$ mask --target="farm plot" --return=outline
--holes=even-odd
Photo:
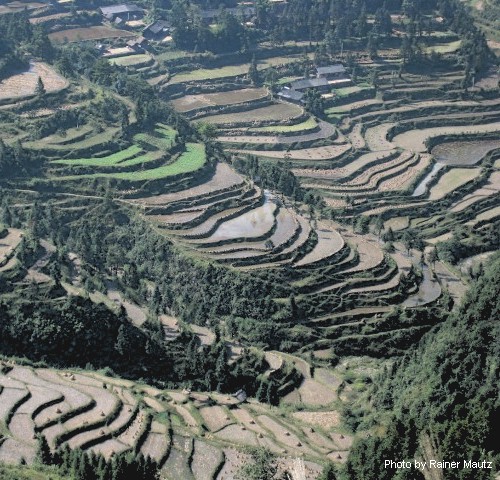
[[[224,409],[220,406],[214,406],[210,407],[205,407],[198,409],[203,418],[205,423],[209,429],[213,432],[220,430],[225,427],[235,422]]]
[[[303,422],[308,425],[314,425],[323,429],[328,430],[336,428],[340,425],[341,420],[341,416],[338,411],[332,410],[333,411],[312,412],[302,411],[293,413],[293,417]]]
[[[93,166],[97,167],[102,166],[106,167],[116,165],[123,161],[136,157],[142,150],[140,146],[136,145],[132,145],[131,147],[105,157],[85,158],[54,160],[50,162],[54,164],[71,165]]]
[[[395,124],[393,123],[383,123],[381,124],[367,129],[364,135],[365,140],[368,147],[371,151],[385,151],[394,149],[394,143],[387,141],[387,135],[389,131]]]
[[[473,165],[477,163],[489,152],[500,147],[500,140],[479,140],[477,141],[465,141],[449,142],[438,145],[432,149],[431,153],[438,162],[448,165]]]
[[[196,480],[213,480],[215,473],[224,460],[224,457],[222,451],[213,446],[199,440],[194,440],[194,450],[191,463],[191,469]]]
[[[0,266],[3,266],[12,255],[15,250],[21,241],[23,234],[22,230],[14,229],[9,229],[7,235],[0,239]]]
[[[427,149],[425,142],[428,138],[444,135],[477,134],[500,131],[500,123],[496,122],[482,125],[477,125],[455,126],[428,128],[417,130],[410,130],[395,136],[392,140],[392,143],[404,149],[416,152],[425,152]]]
[[[187,95],[171,102],[175,109],[182,113],[211,106],[217,106],[230,105],[253,101],[264,98],[268,95],[268,91],[264,88],[245,88],[247,89],[234,90],[223,92],[212,93],[193,95]]]
[[[245,75],[248,73],[249,63],[242,63],[244,64],[231,65],[219,68],[205,69],[199,69],[184,73],[177,74],[170,80],[169,84],[173,84],[196,81],[211,80],[221,78]],[[263,69],[278,65],[282,65],[300,60],[300,56],[290,55],[286,57],[273,57],[261,60],[258,60],[258,70]]]
[[[362,169],[368,165],[377,162],[377,164],[384,165],[397,150],[390,150],[392,151],[382,153],[380,152],[370,152],[357,157],[357,158],[343,166],[324,170],[316,169],[318,170],[310,169],[294,169],[295,174],[302,177],[326,179],[340,179],[344,177],[352,175],[357,171]]]
[[[480,168],[453,168],[445,173],[430,190],[429,199],[432,200],[437,200],[443,198],[444,196],[477,177],[480,173]]]
[[[271,229],[275,222],[275,213],[277,208],[276,204],[271,201],[267,201],[264,205],[225,222],[216,230],[212,236],[200,242],[199,244],[217,242],[223,240],[250,237],[259,237],[263,235]]]
[[[318,242],[310,253],[306,254],[302,259],[298,261],[295,265],[297,267],[308,265],[324,260],[333,255],[337,252],[344,246],[344,242],[340,234],[336,231],[321,227],[317,229],[318,237]]]
[[[456,202],[451,208],[450,211],[455,212],[459,212],[464,210],[471,205],[489,196],[496,194],[500,191],[500,171],[494,171],[489,178],[487,184],[471,193],[465,196],[460,200]]]
[[[173,163],[164,165],[156,168],[130,172],[100,173],[60,177],[56,179],[61,180],[74,180],[84,178],[112,178],[120,180],[134,181],[141,181],[159,179],[193,172],[200,169],[206,162],[205,150],[203,144],[187,143],[185,152]]]
[[[237,112],[224,114],[212,115],[195,120],[195,122],[205,122],[215,124],[234,124],[243,122],[250,125],[254,122],[271,121],[279,122],[284,121],[288,121],[301,116],[303,113],[303,109],[295,105],[284,103],[278,103],[269,106],[248,110],[244,112]]]
[[[286,157],[295,160],[310,160],[314,161],[325,160],[331,160],[343,154],[351,148],[349,144],[343,144],[339,145],[334,145],[321,147],[317,147],[287,151],[273,151],[241,150],[230,150],[231,152],[244,153],[264,158],[283,159]]]
[[[289,133],[302,132],[315,129],[318,125],[315,119],[310,116],[306,121],[292,125],[281,125],[261,127],[250,128],[249,131],[256,132],[261,132],[284,133]]]
[[[165,205],[171,203],[177,202],[212,194],[236,187],[242,185],[244,181],[242,177],[238,174],[226,163],[217,163],[213,177],[204,183],[194,187],[174,193],[167,193],[151,197],[145,197],[133,201],[143,205]]]
[[[137,54],[133,55],[128,55],[115,57],[110,59],[110,63],[120,66],[125,67],[137,67],[145,65],[153,60],[151,56],[147,54]]]
[[[47,92],[55,92],[65,88],[68,84],[67,80],[62,77],[46,64],[41,62],[31,62],[29,70],[9,77],[0,82],[0,100],[4,99],[15,98],[34,95],[38,80],[41,77]]]
[[[99,26],[95,26],[57,31],[49,34],[49,38],[52,42],[57,43],[78,42],[88,40],[93,40],[109,38],[119,38],[136,37],[135,33],[129,31],[117,29],[100,25]]]

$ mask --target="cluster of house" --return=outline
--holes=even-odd
[[[143,25],[142,20],[145,15],[144,9],[133,3],[122,4],[102,7],[99,9],[105,20],[119,27],[126,26],[136,26]],[[143,38],[160,42],[170,34],[171,24],[168,20],[158,20],[144,27],[143,34]],[[252,19],[256,13],[255,7],[247,4],[225,9],[227,12],[245,20]],[[210,24],[219,14],[221,10],[215,9],[200,10],[201,19]]]
[[[322,92],[328,92],[335,87],[342,87],[351,84],[351,79],[342,64],[333,65],[316,68],[316,77],[310,78],[306,78],[294,81],[284,86],[282,90],[277,94],[279,98],[295,103],[303,103],[305,94],[309,90],[313,89]]]

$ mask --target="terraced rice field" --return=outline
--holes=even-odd
[[[42,80],[47,92],[55,92],[64,88],[68,85],[68,81],[63,77],[56,73],[53,68],[42,62],[31,62],[29,70],[9,77],[0,81],[0,100],[34,95],[39,76]]]
[[[211,80],[228,77],[233,77],[248,74],[249,63],[242,63],[244,64],[232,65],[218,68],[206,69],[199,69],[184,73],[177,74],[170,80],[169,84],[173,84],[196,81]],[[286,57],[273,57],[261,60],[258,61],[258,69],[264,69],[272,66],[281,65],[294,62],[300,59],[300,56],[291,55]]]
[[[268,96],[268,91],[264,88],[245,88],[240,90],[220,92],[216,93],[193,95],[187,95],[172,101],[172,104],[176,110],[183,113],[212,106],[226,105],[230,105],[252,101],[264,98]]]
[[[98,26],[76,28],[49,33],[50,40],[55,43],[78,42],[88,40],[94,40],[110,38],[121,38],[136,37],[135,33],[126,30],[122,30],[100,25]]]
[[[177,159],[172,163],[155,168],[137,171],[127,172],[105,173],[99,173],[79,175],[72,176],[58,177],[58,181],[74,180],[84,178],[113,178],[119,180],[125,180],[134,182],[159,179],[194,172],[198,170],[205,164],[206,160],[204,148],[203,144],[188,143],[186,146],[186,151]],[[143,164],[144,158],[141,162]]]
[[[109,60],[111,63],[119,66],[126,67],[136,67],[144,65],[152,61],[152,57],[147,54],[136,54],[134,55],[128,55],[120,57],[115,57]]]
[[[90,372],[59,371],[18,366],[14,364],[3,364],[6,374],[0,374],[0,418],[6,419],[6,437],[0,446],[0,459],[9,463],[34,462],[37,445],[34,433],[39,432],[46,437],[51,446],[66,444],[109,457],[116,453],[136,450],[157,460],[163,474],[171,475],[175,471],[182,478],[200,480],[213,478],[217,471],[236,471],[235,460],[244,458],[245,454],[234,446],[266,445],[280,455],[280,464],[289,466],[295,456],[306,455],[308,475],[304,478],[312,480],[321,467],[316,462],[325,454],[331,454],[341,451],[332,436],[339,435],[335,412],[309,412],[305,410],[298,414],[277,416],[268,406],[253,402],[246,404],[233,404],[231,409],[219,401],[218,396],[193,393],[187,396],[177,391],[163,391]],[[184,428],[171,421],[178,412],[188,417],[187,423],[192,425],[194,438],[185,437]],[[200,420],[212,433],[197,434]],[[308,426],[312,422],[318,429],[318,433]],[[162,402],[158,398],[167,398],[170,402]],[[154,400],[156,408],[147,405]]]
[[[480,170],[476,168],[471,168],[467,169],[461,168],[453,168],[447,172],[441,177],[436,185],[431,188],[429,198],[431,200],[436,200],[441,198],[466,183],[472,180],[480,174]]]
[[[303,109],[295,105],[284,103],[279,103],[270,106],[249,110],[246,115],[246,119],[251,119],[250,122],[246,121],[245,123],[269,121],[273,121],[277,122],[287,120],[291,120],[302,115]],[[218,125],[227,124],[242,123],[242,115],[239,113],[233,113],[214,115],[203,117],[199,120],[201,121]]]
[[[420,130],[411,130],[394,137],[392,141],[398,147],[413,151],[420,152],[426,151],[425,140],[433,136],[448,135],[455,135],[466,134],[468,135],[495,132],[500,131],[500,127],[499,122],[482,125],[454,126],[444,127],[428,128]]]
[[[500,148],[500,140],[484,140],[482,141],[473,141],[453,142],[441,144],[433,148],[431,152],[438,162],[450,165],[458,166],[459,165],[473,165],[481,161],[488,152]]]

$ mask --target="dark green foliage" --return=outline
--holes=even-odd
[[[399,458],[415,458],[425,445],[430,458],[482,461],[499,459],[500,450],[495,429],[500,419],[499,389],[500,381],[500,344],[498,340],[500,333],[500,258],[497,254],[483,276],[472,286],[460,308],[438,327],[424,336],[419,344],[382,377],[375,399],[375,407],[391,412],[388,430],[383,437],[376,436],[360,441],[353,449],[346,466],[347,478],[371,480],[409,478],[420,478],[417,472],[407,472],[408,477],[402,477],[393,470],[382,469],[384,459]],[[444,469],[445,480],[491,479],[491,469]]]
[[[240,172],[254,179],[262,187],[280,191],[287,196],[299,200],[303,200],[303,192],[300,186],[299,181],[295,176],[291,170],[291,166],[287,161],[269,162],[261,161],[252,155],[247,158],[236,158],[234,161],[234,167]]]
[[[114,456],[109,461],[100,455],[90,454],[79,449],[71,450],[66,445],[57,450],[49,461],[43,463],[55,466],[59,472],[69,478],[77,480],[155,480],[159,479],[158,465],[152,460],[149,457],[145,458],[141,455],[136,456],[131,453],[122,453]]]
[[[1,138],[0,141],[0,176],[3,178],[7,177],[27,175],[27,173],[34,173],[39,161],[38,157],[31,151],[24,149],[19,141],[14,142],[12,145],[6,145]]]
[[[277,462],[277,458],[266,448],[261,447],[250,450],[251,462],[243,466],[237,475],[237,480],[275,480],[278,471]]]

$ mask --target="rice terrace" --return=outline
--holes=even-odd
[[[500,276],[500,66],[497,46],[500,11],[494,0],[478,2],[455,0],[281,0],[248,2],[185,0],[129,2],[23,1],[0,4],[0,274],[0,479],[331,480],[499,480],[500,456],[494,425],[498,415],[498,307]],[[395,452],[403,458],[489,460],[492,470],[399,470],[382,465]]]

